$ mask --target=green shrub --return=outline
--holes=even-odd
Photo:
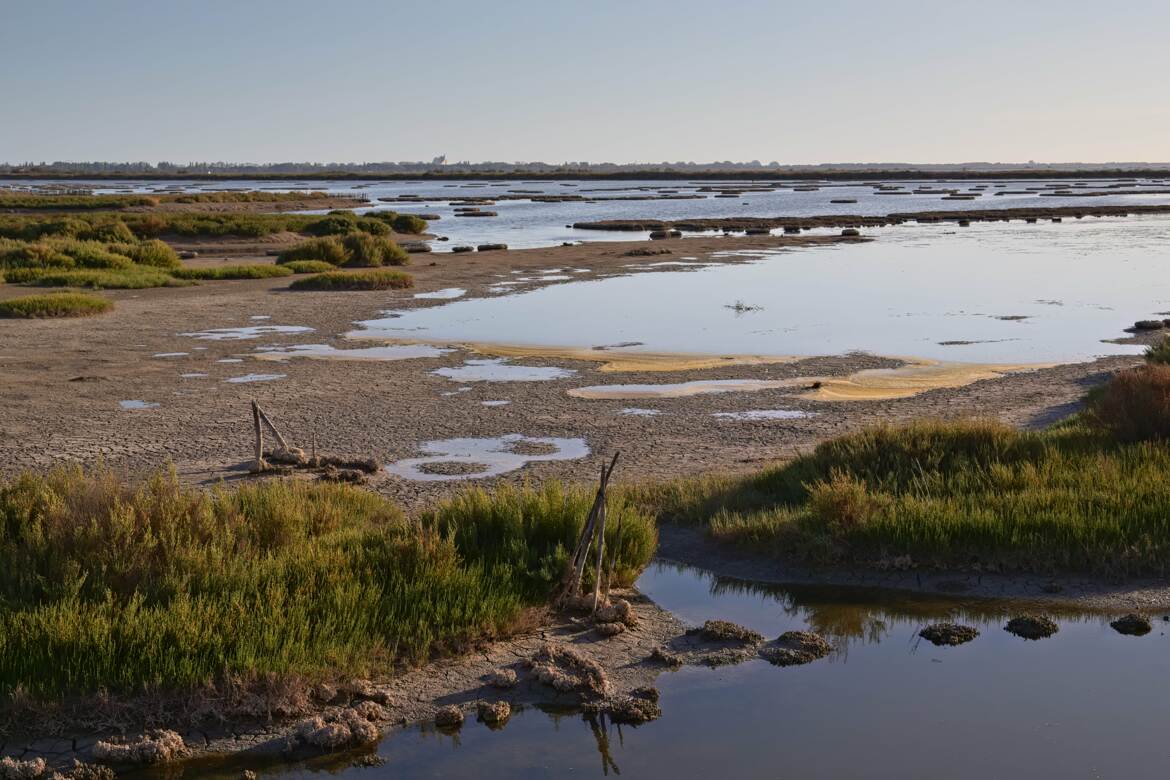
[[[340,239],[334,236],[328,236],[307,240],[281,252],[277,259],[277,263],[284,264],[299,261],[320,261],[335,266],[344,264],[348,257],[347,253]]]
[[[91,224],[89,228],[78,232],[78,238],[102,242],[133,243],[137,240],[135,235],[121,219],[115,219],[107,221]]]
[[[404,272],[380,269],[373,269],[365,271],[332,271],[313,275],[298,279],[291,283],[289,289],[307,291],[361,291],[410,288],[413,284],[413,278]]]
[[[375,267],[386,265],[399,266],[409,264],[409,254],[397,244],[388,238],[364,233],[352,233],[342,238],[342,243],[347,255],[346,266]]]
[[[293,274],[292,270],[284,266],[269,264],[249,264],[245,265],[222,266],[199,268],[181,268],[171,271],[172,275],[179,279],[202,280],[225,280],[256,279],[288,276]]]
[[[540,488],[503,486],[490,493],[478,488],[469,489],[422,515],[422,524],[453,540],[461,556],[493,566],[511,566],[514,571],[514,583],[521,586],[528,600],[546,600],[562,579],[594,499],[594,490],[588,487],[563,485],[556,481],[548,481]],[[633,504],[620,498],[612,498],[607,508],[606,549],[617,552],[614,571],[614,585],[630,585],[651,559],[657,544],[657,530],[652,519]]]
[[[1120,441],[1127,442],[1161,440],[1170,439],[1170,365],[1154,362],[1119,373],[1089,398],[1088,406],[1093,420]]]
[[[154,239],[140,242],[131,247],[129,255],[134,262],[140,265],[166,269],[176,269],[181,267],[181,261],[178,254],[171,246],[160,240]]]
[[[333,271],[336,267],[330,263],[318,260],[295,260],[283,263],[282,267],[287,268],[295,274],[314,274]]]
[[[80,293],[51,293],[53,294],[32,295],[0,301],[0,318],[45,318],[90,316],[107,312],[113,308],[113,303],[106,298]]]
[[[400,214],[395,217],[392,223],[393,230],[399,233],[410,234],[420,234],[426,232],[428,225],[427,221],[415,215],[409,214]]]
[[[1170,365],[1170,337],[1164,337],[1156,344],[1148,346],[1144,354],[1147,362],[1154,364],[1165,364]]]

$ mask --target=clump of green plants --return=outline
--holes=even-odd
[[[382,220],[366,217],[360,217],[351,212],[345,211],[334,211],[304,226],[303,232],[316,236],[328,236],[333,235],[344,236],[356,233],[367,233],[380,236],[389,235],[392,227]]]
[[[181,267],[181,261],[177,252],[162,240],[152,239],[137,243],[129,247],[129,256],[135,264],[165,269],[176,269]]]
[[[309,239],[281,252],[276,260],[280,264],[287,264],[300,261],[315,261],[327,263],[333,266],[344,265],[348,258],[347,252],[340,239],[334,236]]]
[[[132,195],[56,195],[28,193],[0,193],[0,209],[74,210],[120,209],[138,206],[154,206],[160,201],[155,197]]]
[[[317,260],[295,260],[282,263],[282,267],[287,268],[295,274],[314,274],[332,271],[336,267],[328,262]]]
[[[79,293],[53,293],[40,295],[31,295],[0,301],[0,318],[51,318],[92,316],[110,311],[113,307],[113,302],[103,297]]]
[[[290,290],[313,291],[364,291],[408,288],[413,286],[413,277],[404,272],[382,269],[372,269],[361,271],[342,271],[338,270],[316,274],[295,280],[290,285]]]
[[[454,542],[461,555],[491,564],[514,567],[514,583],[521,586],[530,600],[546,599],[561,580],[594,499],[594,489],[576,485],[568,486],[552,479],[538,488],[502,486],[492,492],[471,488],[422,515],[421,522]],[[652,517],[630,501],[617,496],[607,505],[606,549],[616,553],[613,586],[630,585],[652,557],[657,545],[657,530]]]
[[[1149,441],[1164,441],[1170,438],[1170,365],[1154,361],[1140,367],[1120,372],[1090,396],[1087,403],[1091,419],[1115,438],[1124,442]]]
[[[178,279],[202,280],[224,280],[257,279],[288,276],[294,274],[293,270],[279,264],[252,264],[195,268],[185,267],[172,270],[171,274]]]
[[[526,608],[548,602],[567,553],[579,534],[590,499],[588,492],[548,485],[543,491],[512,491],[496,496],[479,492],[436,507],[423,521],[411,522],[387,499],[353,486],[292,480],[201,490],[182,485],[172,470],[133,484],[107,468],[62,467],[46,474],[24,474],[0,484],[0,690],[47,697],[88,692],[194,688],[226,677],[362,675],[400,661],[419,661],[507,631]],[[623,505],[614,507],[622,529],[613,531],[621,579],[629,582],[650,558],[655,530],[646,517]]]
[[[378,236],[367,233],[352,233],[341,238],[347,257],[345,265],[363,267],[396,266],[409,264],[409,254],[395,242],[383,236]]]
[[[904,565],[1016,570],[1043,573],[1152,574],[1161,572],[1170,547],[1170,453],[1162,443],[1119,439],[1087,418],[1039,432],[1018,431],[992,422],[921,422],[905,426],[876,428],[825,442],[810,454],[747,477],[687,480],[684,484],[631,488],[630,497],[664,520],[702,524],[717,539],[784,556],[829,564]]]
[[[98,289],[142,289],[160,287],[179,287],[198,283],[192,280],[179,279],[162,270],[137,266],[121,270],[93,269],[59,269],[21,268],[6,270],[5,275],[8,282],[44,287],[74,287]]]
[[[1170,337],[1163,337],[1158,343],[1148,346],[1144,354],[1145,358],[1148,363],[1170,365]]]

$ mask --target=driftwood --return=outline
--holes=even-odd
[[[570,561],[569,567],[562,585],[562,591],[556,602],[559,606],[564,606],[580,595],[581,584],[590,546],[596,536],[599,525],[604,526],[606,495],[608,483],[615,467],[620,453],[615,453],[608,466],[602,464],[598,490],[593,503]],[[598,542],[598,575],[600,579],[604,540],[603,536]],[[595,584],[595,608],[598,595]]]

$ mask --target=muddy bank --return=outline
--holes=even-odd
[[[1022,610],[1032,603],[1039,609],[1066,607],[1088,612],[1119,613],[1127,611],[1156,612],[1170,610],[1170,583],[1149,579],[1110,579],[1062,575],[1052,576],[920,570],[898,570],[882,571],[858,568],[840,569],[808,566],[798,561],[767,556],[710,539],[702,529],[663,523],[660,527],[657,559],[703,569],[719,575],[754,582],[792,585],[826,585],[889,589],[965,598],[1011,600]]]
[[[731,231],[790,229],[882,227],[912,221],[923,223],[937,222],[1029,220],[1093,216],[1121,216],[1170,213],[1170,205],[1136,205],[1130,206],[1038,207],[993,209],[939,210],[916,212],[896,212],[881,216],[845,215],[828,215],[793,217],[749,217],[703,218],[667,221],[651,219],[630,219],[585,221],[573,223],[573,228],[587,230],[652,231],[675,229],[689,231],[727,230]]]

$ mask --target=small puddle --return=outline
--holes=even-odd
[[[184,373],[180,374],[180,378],[188,379],[193,378],[203,378],[208,376],[208,373],[196,372],[192,372],[188,373]]]
[[[224,380],[225,383],[237,384],[272,381],[278,380],[286,377],[286,374],[266,374],[255,373],[234,377]]]
[[[579,398],[594,399],[678,398],[704,394],[712,394],[734,392],[755,392],[763,390],[797,386],[801,384],[807,384],[807,380],[779,380],[727,379],[725,380],[700,380],[670,384],[621,384],[592,386],[572,389],[568,391],[568,395]]]
[[[628,407],[621,410],[620,414],[628,416],[657,416],[662,414],[661,410],[635,407]]]
[[[160,407],[160,404],[156,402],[149,402],[142,400],[122,400],[118,402],[122,409],[129,410],[140,410]]]
[[[448,481],[462,479],[479,479],[496,476],[516,470],[531,462],[570,460],[586,457],[591,451],[583,438],[530,437],[519,434],[510,434],[492,438],[459,438],[425,442],[419,449],[426,454],[422,457],[401,460],[384,466],[386,472],[406,479],[418,481]]]
[[[464,296],[467,291],[462,288],[446,288],[430,292],[417,293],[412,296],[416,299],[431,299],[444,300],[455,299]]]
[[[486,400],[481,402],[481,405],[488,407],[498,407],[507,405],[512,402],[508,400]]]
[[[466,360],[463,366],[438,368],[430,373],[455,381],[464,382],[514,382],[549,381],[574,376],[577,371],[555,367],[529,366],[514,364],[503,358]]]
[[[455,350],[422,344],[387,345],[375,347],[347,349],[339,349],[331,345],[323,344],[307,344],[287,347],[259,348],[256,358],[261,360],[282,361],[298,357],[318,359],[369,361],[390,361],[425,358],[438,358]]]
[[[258,325],[232,328],[209,329],[202,331],[179,333],[178,335],[205,340],[220,341],[255,339],[265,335],[280,334],[295,334],[313,332],[313,328],[305,326],[267,325]]]
[[[190,354],[187,352],[166,352],[162,353],[157,353],[152,355],[152,358],[166,358],[187,356]]]

